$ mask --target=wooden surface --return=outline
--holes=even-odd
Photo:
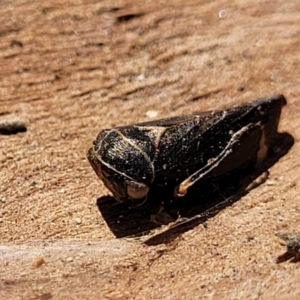
[[[276,263],[277,258],[286,251],[273,234],[279,231],[290,232],[300,231],[299,222],[300,204],[299,187],[300,87],[299,83],[300,45],[300,1],[194,1],[107,1],[27,1],[18,0],[0,2],[0,118],[17,118],[25,121],[27,131],[12,135],[0,135],[0,238],[0,296],[4,299],[281,299],[299,299],[300,291],[299,282],[300,264],[287,261]],[[98,210],[97,199],[109,193],[95,175],[86,158],[86,152],[100,129],[238,104],[280,92],[286,96],[288,104],[283,110],[279,131],[291,134],[295,140],[294,147],[270,168],[267,181],[207,221],[179,235],[172,242],[149,246],[131,239],[117,239]]]

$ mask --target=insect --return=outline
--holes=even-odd
[[[300,234],[298,233],[293,234],[283,233],[276,233],[276,236],[280,238],[283,242],[284,241],[287,248],[287,253],[293,255],[297,261],[300,259]]]
[[[150,190],[159,187],[165,187],[170,189],[175,197],[181,197],[186,195],[188,189],[200,181],[218,177],[229,173],[237,169],[260,163],[266,157],[276,135],[282,107],[287,103],[283,95],[272,95],[274,96],[259,99],[241,106],[223,110],[215,110],[131,125],[102,130],[98,135],[87,155],[89,162],[98,176],[119,202],[129,201],[146,200]]]

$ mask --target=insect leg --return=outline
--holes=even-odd
[[[211,158],[205,166],[195,172],[183,181],[175,188],[174,195],[178,197],[185,196],[189,187],[193,185],[198,181],[202,179],[220,175],[227,173],[235,169],[252,160],[257,161],[260,148],[261,147],[266,145],[260,145],[260,143],[263,138],[263,126],[259,123],[255,124],[251,123],[241,129],[233,134],[231,138],[225,147],[217,157]],[[258,145],[256,147],[252,145]]]

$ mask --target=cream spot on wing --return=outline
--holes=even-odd
[[[266,144],[265,132],[263,126],[262,127],[262,133],[259,146],[259,149],[257,153],[257,163],[259,163],[263,161],[266,158],[268,150],[268,146]]]

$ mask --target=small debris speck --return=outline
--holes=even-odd
[[[218,14],[219,18],[225,18],[227,14],[226,10],[222,9],[223,10],[220,10]]]
[[[145,114],[148,118],[153,119],[157,117],[158,113],[159,112],[152,110],[150,110],[145,113]]]
[[[298,233],[283,233],[279,232],[279,233],[274,234],[283,241],[284,241],[287,248],[286,252],[294,257],[296,261],[299,261],[300,257],[300,234]]]
[[[74,258],[73,260],[73,257],[68,257],[67,259],[66,257],[66,262],[73,262]]]
[[[36,258],[33,264],[34,269],[35,268],[38,268],[42,266],[45,262],[45,261],[43,257],[40,257]]]
[[[10,118],[12,119],[8,119],[0,120],[0,134],[6,135],[15,134],[19,132],[25,132],[27,129],[23,120],[16,118]]]
[[[145,81],[145,75],[144,74],[140,74],[137,78],[138,81],[140,82]]]
[[[266,183],[266,185],[271,186],[275,184],[275,181],[271,180],[267,180]]]

